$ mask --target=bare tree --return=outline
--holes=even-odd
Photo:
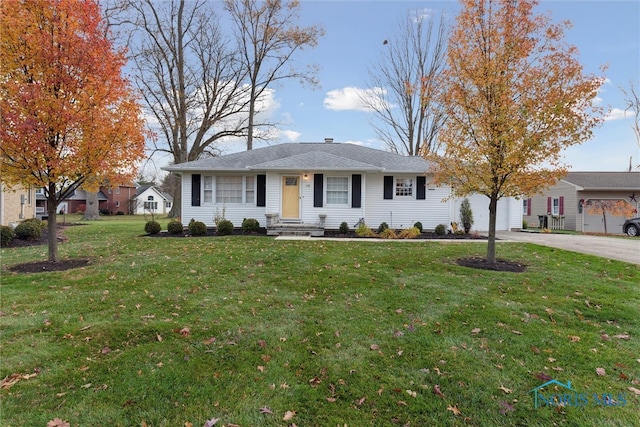
[[[247,76],[250,92],[248,102],[247,150],[253,149],[253,137],[260,137],[255,132],[257,127],[255,123],[256,106],[266,89],[274,83],[287,79],[297,79],[304,83],[318,85],[315,76],[317,70],[315,66],[310,65],[299,71],[291,67],[284,67],[290,64],[294,54],[305,47],[315,47],[319,38],[325,34],[319,26],[299,27],[294,23],[298,20],[299,8],[299,0],[284,2],[280,0],[225,0],[225,7],[235,24],[238,47]]]
[[[378,63],[369,70],[369,85],[377,90],[378,97],[363,97],[362,101],[374,114],[375,118],[372,122],[377,134],[392,152],[413,156],[423,154],[437,150],[437,135],[445,120],[444,110],[437,100],[438,81],[446,64],[446,54],[448,34],[444,14],[438,19],[426,14],[411,14],[399,27],[397,38],[383,40],[383,51]]]
[[[148,0],[130,0],[123,15],[126,19],[119,18],[120,31],[128,28],[133,34],[128,40],[135,68],[135,81],[141,91],[148,112],[156,123],[151,123],[160,135],[153,143],[152,154],[163,153],[171,155],[175,164],[191,161],[207,155],[214,156],[219,154],[219,149],[215,143],[226,137],[236,137],[245,135],[247,131],[248,92],[242,83],[246,74],[236,53],[224,37],[212,7],[215,3],[204,0],[187,1],[183,0],[158,1]],[[176,192],[170,216],[180,216],[181,196]],[[111,16],[112,21],[119,19]]]
[[[634,84],[630,81],[628,89],[620,88],[625,98],[626,107],[624,112],[631,111],[634,115],[634,123],[632,124],[632,128],[636,137],[637,143],[640,148],[640,94]],[[630,160],[629,172],[632,169]],[[638,167],[640,168],[640,164]]]

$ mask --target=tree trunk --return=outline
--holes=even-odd
[[[47,203],[47,208],[48,218],[47,222],[48,236],[48,260],[51,262],[58,262],[58,252],[57,229],[57,214],[56,210],[57,206],[55,194],[51,195],[53,196],[48,196]]]
[[[180,218],[181,216],[182,191],[181,187],[178,192],[177,190],[173,196],[172,206],[170,211],[168,215],[169,218]]]
[[[81,220],[93,221],[91,220],[100,220],[99,211],[98,193],[96,192],[94,193],[86,192],[87,196],[85,212]]]
[[[498,196],[493,194],[490,198],[489,209],[489,229],[488,234],[487,257],[487,262],[492,263],[492,264],[496,262],[496,226],[497,206]]]

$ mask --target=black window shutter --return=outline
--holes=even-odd
[[[257,177],[257,198],[256,203],[258,207],[266,207],[266,175],[260,174]]]
[[[393,176],[384,176],[384,194],[383,198],[386,199],[393,199]]]
[[[192,174],[191,201],[191,206],[201,206],[201,174]]]
[[[417,183],[416,198],[419,200],[425,200],[426,198],[426,177],[424,176],[417,176],[416,183]]]
[[[323,207],[323,174],[314,174],[314,207]]]
[[[352,174],[352,199],[351,208],[361,208],[361,174]]]

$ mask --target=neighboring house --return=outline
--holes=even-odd
[[[26,188],[22,186],[16,186],[9,188],[0,182],[0,225],[9,225],[16,224],[21,221],[27,219],[32,218],[36,216],[36,193],[34,188]]]
[[[65,199],[58,205],[57,209],[58,213],[62,212],[67,213],[83,213],[86,211],[87,197],[88,192],[82,189],[76,189],[70,196]],[[108,200],[107,196],[101,191],[98,191],[98,199],[99,209],[102,209],[103,206]]]
[[[171,210],[172,198],[168,193],[164,193],[152,185],[146,185],[137,187],[133,205],[133,214],[166,214]]]
[[[100,191],[106,196],[107,200],[100,202],[100,211],[114,215],[119,213],[130,214],[134,212],[133,202],[136,196],[136,192],[137,190],[135,185],[131,184],[132,185],[121,185],[114,187],[108,187],[104,186],[100,187]]]
[[[433,230],[439,224],[449,225],[453,221],[459,221],[459,207],[461,199],[450,198],[450,187],[433,185],[433,178],[429,173],[429,163],[421,157],[409,157],[351,144],[333,143],[330,138],[323,143],[288,143],[168,166],[163,169],[182,175],[182,195],[181,218],[186,222],[192,219],[201,221],[210,226],[214,226],[214,218],[223,216],[239,228],[244,218],[254,218],[269,229],[279,224],[315,224],[321,228],[336,229],[345,221],[352,230],[361,218],[374,230],[384,221],[392,228],[410,228],[419,220],[425,230]],[[522,227],[522,202],[509,198],[500,201],[498,207],[497,230],[505,230]],[[473,230],[488,230],[488,197],[474,196],[470,198],[475,221]]]
[[[640,206],[640,172],[569,172],[563,179],[540,195],[532,196],[524,199],[522,207],[524,219],[531,225],[536,227],[540,225],[540,219],[547,222],[548,228],[553,228],[595,233],[604,233],[604,223],[602,214],[594,214],[589,212],[589,205],[596,200],[624,201],[631,204],[637,213]],[[607,216],[607,233],[622,233],[622,225],[626,218],[622,216]]]

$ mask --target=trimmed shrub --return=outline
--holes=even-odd
[[[145,225],[145,232],[146,232],[151,235],[156,234],[158,234],[161,230],[161,226],[158,222],[151,220],[153,221],[148,221]]]
[[[423,226],[422,223],[418,221],[419,222],[416,222],[413,226],[413,227],[418,229],[421,234],[423,230]]]
[[[378,233],[381,233],[390,228],[386,222],[382,222],[379,226],[377,230]]]
[[[246,219],[248,218],[244,218],[242,224],[242,230],[244,234],[256,233],[259,232],[260,227],[259,223],[256,219],[252,218]],[[219,229],[219,224],[218,227]]]
[[[184,229],[183,225],[179,220],[173,219],[171,220],[170,220],[167,226],[167,230],[169,234],[173,234],[173,235],[182,233]]]
[[[188,226],[189,234],[193,236],[202,236],[206,235],[207,228],[205,224],[204,223],[200,221],[196,221],[192,219],[189,224]]]
[[[462,202],[460,206],[459,213],[460,211],[460,217],[465,234],[469,234],[469,233],[474,222],[473,215],[469,200],[466,197]]]
[[[15,237],[15,233],[13,229],[9,226],[1,226],[0,229],[0,246],[4,247],[8,245]]]
[[[357,236],[362,237],[374,237],[375,233],[367,226],[363,223],[359,225],[355,232]]]
[[[16,227],[14,231],[15,237],[24,240],[35,240],[39,239],[42,235],[43,224],[42,221],[36,218],[30,218],[19,223]]]
[[[528,222],[525,220],[523,220],[522,225],[522,229],[527,229],[528,227]]]
[[[401,231],[398,235],[399,238],[404,239],[414,239],[421,235],[421,231],[418,227],[414,226],[414,227],[407,229]]]
[[[349,226],[347,222],[342,222],[339,227],[339,233],[342,234],[348,234],[349,230]]]
[[[393,229],[387,228],[379,232],[379,236],[385,239],[397,239],[398,237],[396,233]]]
[[[446,227],[444,224],[440,224],[435,227],[435,231],[434,229],[436,235],[445,235],[446,233]]]
[[[221,236],[224,235],[229,235],[233,234],[234,225],[231,221],[224,219],[220,221],[219,220],[217,227],[217,234]]]

